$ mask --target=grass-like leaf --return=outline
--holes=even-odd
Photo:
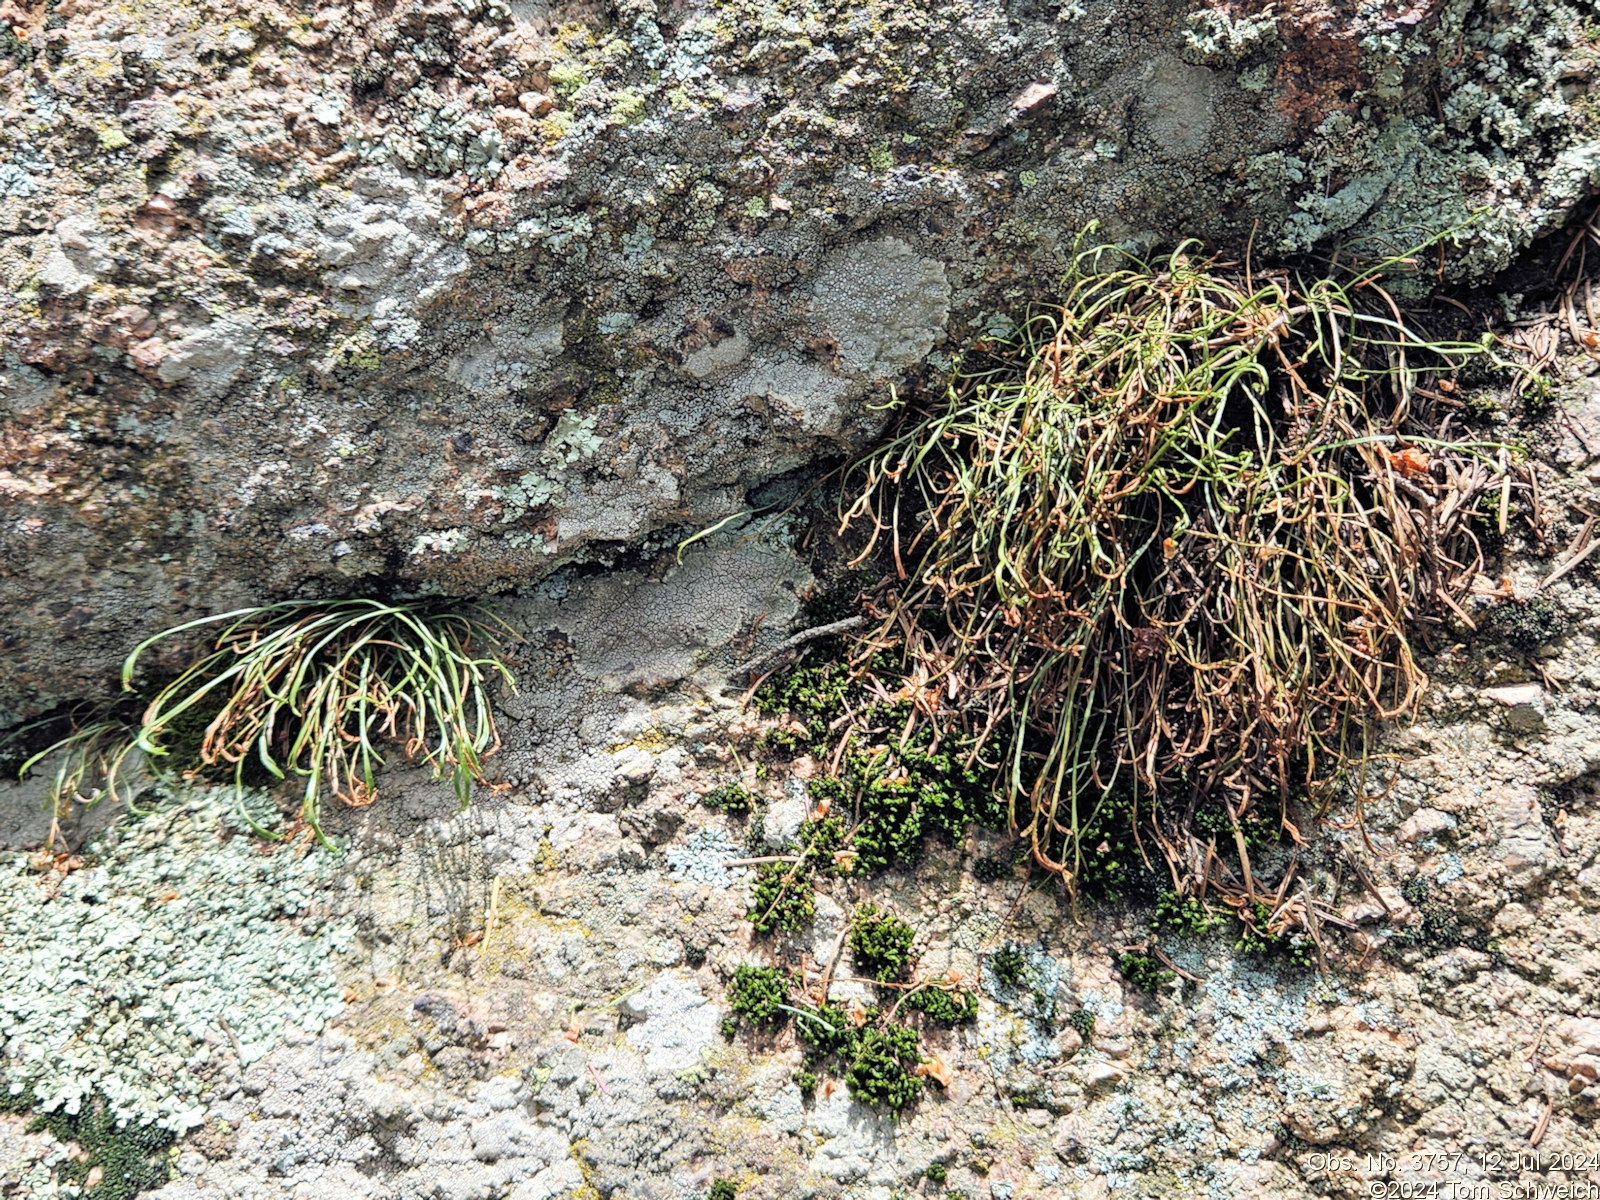
[[[275,778],[303,780],[303,818],[320,834],[319,810],[325,794],[357,807],[376,799],[375,769],[385,761],[383,746],[399,746],[406,758],[427,763],[439,779],[449,775],[464,805],[474,780],[482,781],[482,763],[501,746],[489,692],[496,677],[515,689],[501,652],[509,628],[479,608],[448,608],[432,602],[338,601],[292,601],[199,619],[160,633],[137,646],[124,663],[123,688],[133,690],[140,659],[157,643],[222,626],[189,667],[157,690],[144,712],[136,743],[155,767],[169,754],[172,729],[194,714],[210,714],[197,755],[202,768],[227,767],[242,795],[247,767],[254,762]]]
[[[42,764],[55,760],[55,770],[45,786],[53,823],[45,847],[52,849],[61,838],[60,824],[73,804],[91,805],[108,798],[114,803],[127,802],[124,776],[135,750],[135,728],[114,705],[79,705],[69,711],[30,722],[0,737],[0,753],[20,752],[7,766],[15,768],[16,778],[25,778]]]

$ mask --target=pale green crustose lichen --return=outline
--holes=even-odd
[[[291,1024],[317,1030],[343,1006],[331,956],[349,943],[351,927],[314,916],[329,882],[330,858],[319,849],[264,851],[226,804],[194,792],[141,819],[129,819],[86,850],[91,865],[64,875],[35,873],[26,854],[0,858],[0,1033],[5,1042],[0,1071],[13,1095],[31,1088],[41,1108],[76,1112],[98,1093],[120,1121],[156,1122],[179,1133],[200,1123],[205,1112],[207,1066],[237,1053],[245,1065],[265,1056]]]

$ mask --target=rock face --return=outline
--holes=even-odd
[[[1477,685],[1521,667],[1488,618],[1477,642],[1430,659],[1429,714],[1385,738],[1399,775],[1371,782],[1362,831],[1319,825],[1308,879],[1350,924],[1326,975],[1238,949],[1230,932],[1162,940],[1187,976],[1144,994],[1116,970],[1117,948],[1150,937],[1148,910],[1107,903],[1074,918],[1065,896],[1010,868],[1014,843],[977,830],[956,846],[934,840],[916,869],[828,882],[812,925],[785,939],[752,937],[750,874],[721,864],[742,854],[753,827],[697,800],[744,768],[755,728],[715,669],[682,654],[684,644],[714,649],[753,612],[786,620],[782,599],[804,576],[787,551],[725,534],[698,543],[659,581],[620,571],[601,579],[607,595],[540,588],[518,619],[560,631],[567,665],[531,664],[553,686],[510,720],[512,787],[459,812],[449,788],[420,772],[384,778],[380,804],[328,814],[352,847],[284,906],[357,926],[349,953],[326,955],[346,1003],[317,1035],[290,1027],[270,1054],[237,1053],[220,1026],[187,1031],[202,1053],[177,1044],[161,1089],[194,1083],[204,1107],[179,1145],[159,1200],[448,1197],[472,1200],[701,1195],[719,1177],[755,1200],[913,1195],[932,1171],[951,1192],[1007,1198],[1201,1194],[1235,1200],[1394,1190],[1583,1186],[1600,1097],[1600,797],[1600,587],[1571,575],[1554,588],[1564,632],[1539,651],[1551,690],[1546,725],[1525,736]],[[834,959],[846,914],[868,899],[910,917],[928,971],[958,971],[981,990],[976,1020],[923,1033],[949,1074],[896,1120],[856,1101],[837,1079],[804,1096],[796,1080],[807,1064],[791,1031],[720,1033],[728,979],[740,963],[781,963],[814,979]],[[57,1197],[51,1175],[72,1149],[0,1116],[0,1183],[20,1196]],[[94,890],[90,872],[32,868],[16,888],[63,889],[45,908]],[[128,985],[154,992],[194,968],[155,951],[132,963]],[[744,774],[768,819],[788,804],[797,779]],[[1021,982],[1001,982],[983,959],[1008,939],[1026,948]],[[637,812],[671,812],[675,831],[653,847],[628,832]],[[206,881],[191,868],[133,858],[138,883],[157,866],[181,895]],[[830,993],[838,1003],[862,991],[846,946]],[[245,850],[236,839],[211,852],[298,862],[295,848]],[[293,938],[293,924],[257,921],[256,937]],[[1540,1156],[1507,1165],[1539,1132]],[[1544,572],[1515,566],[1519,587]],[[145,886],[147,909],[169,901]]]
[[[773,480],[874,437],[891,384],[937,369],[974,337],[1002,337],[1069,260],[1084,223],[1139,248],[1188,236],[1276,255],[1338,245],[1345,262],[1384,256],[1461,225],[1415,283],[1483,277],[1564,218],[1597,177],[1592,5],[1423,0],[1411,6],[1020,0],[351,3],[0,0],[0,348],[0,725],[106,689],[133,643],[185,618],[288,595],[509,593],[525,692],[504,699],[503,787],[465,811],[423,771],[386,774],[382,804],[329,818],[353,848],[262,919],[245,903],[224,960],[305,966],[310,1030],[243,1021],[204,954],[135,953],[101,971],[151,1002],[149,1102],[184,1130],[163,1200],[320,1195],[473,1199],[696,1195],[721,1176],[750,1196],[893,1196],[940,1181],[968,1197],[1206,1193],[1239,1199],[1367,1190],[1384,1153],[1425,1184],[1430,1152],[1468,1164],[1462,1184],[1499,1182],[1481,1155],[1538,1141],[1550,1157],[1587,1153],[1600,1098],[1600,666],[1600,597],[1588,566],[1548,589],[1555,634],[1500,638],[1485,595],[1478,642],[1436,650],[1424,717],[1384,736],[1396,777],[1371,781],[1362,829],[1321,829],[1310,883],[1343,914],[1334,972],[1288,972],[1211,933],[1175,951],[1183,975],[1144,995],[1117,971],[1118,950],[1149,938],[1148,913],[1109,905],[1076,922],[1064,898],[1010,870],[1008,841],[988,832],[933,846],[919,871],[831,881],[810,926],[779,942],[752,937],[749,856],[790,851],[811,803],[800,771],[755,777],[761,830],[699,802],[745,770],[757,731],[729,669],[785,635],[811,582],[797,523],[765,511],[672,553],[689,535],[787,496]],[[868,897],[914,917],[922,962],[974,982],[977,1018],[927,1037],[947,1082],[893,1121],[830,1080],[804,1096],[791,1034],[721,1034],[727,978],[744,961],[831,972],[850,913]],[[46,919],[188,934],[179,905],[236,898],[191,865],[129,878],[114,914],[96,887],[115,862],[7,858],[19,930]],[[1542,550],[1574,545],[1600,479],[1600,399],[1591,387],[1530,436],[1550,517]],[[88,1080],[109,1003],[27,981],[14,936],[0,977],[9,1063],[69,1036]],[[0,1115],[0,1193],[51,1197],[71,1149]],[[0,784],[0,842],[32,850],[50,827],[37,780]],[[1025,947],[1026,986],[998,979],[988,958],[1008,940]],[[258,852],[216,837],[208,817],[192,841],[224,867]],[[207,998],[186,1030],[163,1019],[180,987]],[[1506,568],[1524,598],[1550,567],[1524,555]],[[844,951],[832,998],[870,1000]],[[312,939],[324,920],[355,930],[348,955]]]
[[[1588,95],[1595,56],[1575,7],[1431,0],[1403,9],[1288,3],[1261,14],[1164,2],[925,0],[796,6],[752,0],[302,5],[161,0],[148,6],[7,1],[0,59],[0,268],[7,288],[0,398],[0,724],[106,688],[112,666],[143,635],[184,618],[286,595],[404,589],[493,593],[651,539],[676,539],[749,506],[750,489],[815,458],[856,448],[880,421],[884,385],[978,334],[1003,334],[1024,300],[1048,291],[1084,221],[1141,247],[1186,235],[1278,253],[1341,241],[1350,256],[1388,255],[1481,212],[1439,258],[1446,275],[1480,276],[1563,217],[1600,168]]]
[[[1076,914],[1063,894],[1015,865],[1016,842],[973,829],[958,844],[930,837],[916,865],[870,876],[826,879],[812,923],[788,936],[752,935],[753,872],[731,862],[789,837],[804,772],[754,769],[761,726],[738,702],[747,684],[725,667],[759,629],[776,638],[810,579],[781,522],[729,527],[649,570],[553,576],[506,606],[529,637],[524,677],[540,682],[507,703],[504,787],[464,809],[426,771],[386,772],[380,802],[360,810],[329,806],[342,856],[220,837],[214,816],[155,818],[142,853],[74,861],[7,854],[17,936],[0,939],[7,1070],[83,1021],[86,1033],[60,1058],[61,1084],[140,1058],[141,1044],[107,1038],[112,981],[123,996],[191,998],[191,1012],[230,1023],[169,1020],[153,1001],[141,1038],[164,1039],[136,1102],[186,1097],[161,1200],[511,1200],[702,1196],[714,1179],[731,1179],[748,1200],[783,1197],[886,1199],[938,1189],[992,1200],[1207,1194],[1220,1200],[1284,1200],[1389,1190],[1459,1193],[1586,1187],[1600,1107],[1600,587],[1589,570],[1569,573],[1544,591],[1546,634],[1529,648],[1528,623],[1537,614],[1485,595],[1471,601],[1479,630],[1459,645],[1441,637],[1422,717],[1381,733],[1358,826],[1352,805],[1305,825],[1300,875],[1342,923],[1324,925],[1329,970],[1247,951],[1229,927],[1195,935],[1160,934],[1183,973],[1150,993],[1137,990],[1116,966],[1122,949],[1152,937],[1148,904],[1100,903]],[[811,1071],[791,1026],[722,1033],[728,982],[740,964],[782,965],[815,981],[831,967],[834,1003],[872,999],[841,937],[847,921],[869,899],[915,925],[919,969],[972,981],[978,1011],[953,1028],[924,1025],[921,1045],[942,1071],[897,1120],[851,1097],[847,1082]],[[1551,515],[1547,545],[1565,548],[1594,504],[1599,444],[1576,433],[1600,415],[1600,391],[1567,388],[1570,425],[1554,418],[1531,437]],[[137,951],[50,990],[19,963],[35,953],[43,922],[150,931],[119,939]],[[65,1195],[57,1178],[77,1150],[0,1114],[0,1193],[38,1199]],[[310,1025],[246,1026],[236,993],[276,956],[317,969]],[[9,850],[43,841],[38,781],[0,782],[0,818],[35,817],[31,831],[0,820]],[[755,796],[756,813],[740,818],[700,802],[708,792],[741,778]],[[1541,685],[1542,723],[1525,729],[1493,690]],[[1518,596],[1548,578],[1554,560],[1513,554],[1502,564]],[[995,949],[1019,946],[1021,971],[1000,979]],[[346,951],[316,930],[354,929]],[[160,820],[185,819],[191,832],[175,838]]]

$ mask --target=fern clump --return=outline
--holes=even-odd
[[[126,799],[128,771],[142,764],[136,745],[137,723],[121,705],[75,705],[62,712],[29,722],[0,736],[0,771],[23,779],[43,764],[53,762],[54,770],[45,785],[52,816],[52,826],[47,845],[54,846],[60,835],[60,824],[74,804],[91,805],[108,798],[115,803]]]
[[[450,778],[463,805],[500,742],[491,694],[497,683],[516,689],[503,655],[510,628],[477,606],[355,599],[328,601],[291,601],[198,619],[154,635],[135,647],[123,664],[122,683],[129,702],[88,707],[63,717],[64,735],[25,757],[18,768],[23,775],[51,757],[58,763],[49,791],[55,806],[122,796],[128,765],[139,762],[158,773],[233,782],[243,815],[263,836],[242,802],[245,788],[293,780],[302,792],[301,816],[320,838],[321,803],[328,795],[357,808],[377,799],[376,771],[393,751],[431,767],[436,778]],[[158,657],[188,659],[177,675],[146,669],[146,656],[166,642]],[[22,745],[33,730],[24,729],[6,741]]]
[[[515,687],[502,655],[508,628],[478,608],[455,609],[434,602],[292,601],[204,618],[159,633],[137,646],[123,665],[123,687],[133,691],[143,657],[158,644],[220,626],[186,669],[154,691],[133,742],[156,766],[173,755],[173,731],[182,729],[196,711],[212,714],[199,740],[199,767],[226,770],[242,793],[249,768],[263,768],[272,778],[299,781],[304,819],[320,833],[319,811],[325,795],[359,808],[377,799],[376,769],[386,761],[386,747],[431,767],[437,778],[450,778],[463,805],[474,781],[483,780],[483,762],[501,746],[490,693],[497,681]]]
[[[894,572],[872,597],[874,620],[857,639],[853,669],[906,709],[897,727],[859,705],[833,736],[840,779],[887,814],[871,848],[872,865],[901,859],[919,832],[894,803],[911,784],[893,768],[911,746],[952,752],[1001,796],[1036,865],[1061,876],[1075,897],[1173,873],[1183,885],[1197,860],[1179,850],[1192,835],[1259,851],[1289,827],[1289,802],[1333,803],[1346,765],[1362,757],[1366,722],[1413,712],[1427,683],[1412,648],[1413,629],[1457,612],[1484,559],[1470,520],[1479,499],[1515,485],[1502,447],[1450,431],[1452,409],[1435,401],[1470,362],[1496,360],[1479,333],[1437,339],[1406,323],[1382,287],[1383,272],[1407,270],[1402,258],[1335,280],[1235,268],[1185,247],[1146,263],[1115,247],[1081,244],[1060,306],[1025,320],[1012,340],[973,347],[941,395],[919,395],[885,443],[848,471],[842,521],[867,535],[858,563],[882,550]],[[1229,880],[1213,870],[1207,886],[1239,904],[1258,897],[1248,861]],[[851,781],[851,752],[883,745],[868,779]],[[924,826],[938,806],[910,806]]]

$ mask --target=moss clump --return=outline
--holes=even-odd
[[[921,1012],[931,1020],[947,1025],[951,1025],[970,1020],[976,1017],[978,1010],[977,994],[970,992],[957,992],[937,987],[927,987],[908,994],[904,1003],[906,1008]]]
[[[1012,988],[1021,988],[1027,976],[1028,966],[1025,955],[1015,943],[1009,942],[990,954],[989,965],[996,979],[1004,986]]]
[[[1526,601],[1511,600],[1503,603],[1493,610],[1486,624],[1491,634],[1522,653],[1533,653],[1557,639],[1563,631],[1560,608],[1551,596],[1540,594]]]
[[[1040,987],[1035,987],[1030,994],[1030,998],[1035,1018],[1043,1021],[1050,1021],[1054,1019],[1056,1010],[1056,1000],[1053,992]]]
[[[1398,931],[1384,945],[1385,952],[1391,956],[1412,951],[1434,954],[1458,946],[1490,954],[1492,959],[1500,959],[1500,951],[1486,930],[1458,912],[1442,898],[1435,895],[1432,882],[1426,876],[1414,875],[1401,882],[1400,894],[1420,915],[1421,920]]]
[[[845,1010],[834,1005],[824,1004],[816,1008],[807,1010],[805,1019],[798,1021],[796,1025],[797,1036],[810,1054],[815,1056],[846,1055],[853,1043],[858,1028]],[[877,1013],[869,1008],[864,1016],[870,1021]]]
[[[767,851],[765,836],[765,821],[763,812],[756,812],[747,820],[745,832],[745,845],[752,856],[763,856]]]
[[[1096,1015],[1091,1009],[1080,1007],[1067,1016],[1067,1024],[1075,1029],[1086,1042],[1092,1037],[1096,1024]]]
[[[797,836],[803,850],[806,869],[823,874],[849,874],[852,869],[850,856],[839,857],[846,847],[848,832],[842,817],[831,815],[811,820],[803,825]]]
[[[855,1040],[845,1078],[853,1098],[897,1112],[912,1102],[922,1090],[922,1079],[913,1072],[919,1061],[916,1031],[902,1025],[891,1025],[877,1029],[863,1029]]]
[[[1004,828],[1006,817],[999,798],[981,771],[968,761],[974,747],[971,737],[948,735],[936,743],[934,729],[920,726],[911,736],[893,747],[891,752],[898,765],[912,779],[917,803],[928,825],[940,830],[954,840],[962,836],[971,824],[992,829]],[[909,714],[909,706],[899,706],[894,713],[897,719]]]
[[[1499,423],[1507,416],[1495,392],[1489,391],[1473,391],[1462,400],[1462,411],[1467,422],[1480,427]]]
[[[739,782],[731,782],[706,793],[702,798],[702,802],[708,807],[736,815],[748,814],[755,807],[756,797]]]
[[[803,1095],[808,1096],[814,1094],[817,1083],[817,1076],[810,1070],[802,1069],[794,1073],[793,1080]]]
[[[392,72],[392,66],[373,53],[366,59],[352,66],[350,76],[352,93],[358,99],[366,97],[380,90]]]
[[[736,1200],[738,1193],[738,1185],[733,1181],[726,1178],[718,1178],[712,1182],[706,1193],[707,1200]]]
[[[972,865],[972,875],[978,882],[987,884],[1011,877],[1015,874],[1015,862],[996,857],[983,857],[975,860]]]
[[[0,28],[0,56],[8,57],[20,65],[25,65],[32,61],[36,51],[32,43],[25,39],[19,37],[8,27]]]
[[[781,970],[771,967],[756,967],[746,964],[738,967],[728,988],[728,1000],[733,1011],[755,1025],[774,1025],[782,1019],[782,1007],[788,994],[788,979]]]
[[[858,854],[858,868],[863,871],[881,870],[914,858],[924,827],[924,814],[919,805],[912,781],[906,776],[895,775],[886,778],[882,776],[861,781],[862,817],[852,840],[852,847]],[[852,761],[851,768],[862,765]]]
[[[948,1176],[948,1169],[946,1164],[937,1161],[930,1164],[923,1172],[925,1178],[936,1184],[942,1184]]]
[[[794,1029],[805,1054],[805,1064],[795,1080],[805,1092],[814,1088],[819,1071],[830,1063],[842,1072],[852,1095],[864,1103],[878,1105],[896,1113],[912,1102],[920,1092],[923,1081],[917,1070],[920,1059],[917,1030],[899,1023],[881,1023],[880,1009],[853,1007],[849,1010],[835,1005],[826,1004],[797,1011]]]
[[[934,751],[930,745],[931,730],[908,739],[906,744],[878,753],[851,752],[844,755],[837,777],[812,781],[811,797],[837,811],[860,811],[860,820],[836,848],[849,850],[854,873],[866,873],[917,860],[920,855],[922,838],[928,829],[938,829],[956,838],[973,822],[992,825],[1000,819],[992,797],[985,796],[976,772],[962,765],[957,748],[949,745]],[[884,715],[888,724],[904,724],[905,714],[889,708]]]
[[[1203,836],[1214,839],[1221,853],[1236,853],[1232,818],[1220,800],[1214,799],[1207,803],[1198,806],[1194,818],[1195,829]],[[1239,814],[1239,832],[1248,850],[1263,849],[1278,842],[1282,834],[1280,821],[1251,809]]]
[[[1502,555],[1505,548],[1506,537],[1499,532],[1497,502],[1480,501],[1474,508],[1469,518],[1469,525],[1485,558],[1492,560]]]
[[[1431,881],[1426,877],[1417,874],[1413,874],[1400,883],[1400,890],[1403,900],[1414,907],[1420,908],[1430,899],[1432,888]]]
[[[882,982],[898,980],[904,976],[913,959],[912,948],[915,935],[911,926],[890,912],[869,903],[858,908],[852,921],[849,942],[857,965]]]
[[[837,659],[818,666],[796,665],[763,684],[753,700],[758,711],[768,716],[787,716],[793,724],[765,734],[766,746],[784,753],[829,757],[834,749],[832,724],[846,710],[862,713],[862,732],[884,740],[873,747],[862,737],[852,742],[832,777],[812,781],[813,800],[861,814],[848,840],[855,872],[869,872],[917,859],[924,833],[935,828],[956,839],[973,823],[999,828],[1005,818],[998,801],[970,759],[972,739],[946,733],[942,738],[927,724],[915,726],[910,701],[876,702],[846,664],[841,643]],[[879,655],[861,667],[865,673],[903,688],[911,685],[888,660]]]
[[[1079,893],[1092,899],[1103,899],[1115,896],[1132,898],[1148,892],[1154,875],[1144,864],[1135,828],[1141,809],[1131,794],[1119,788],[1102,794],[1081,818],[1077,837],[1080,853],[1076,884]],[[1064,853],[1072,838],[1070,834],[1058,834],[1059,849]],[[1148,818],[1148,805],[1143,815]]]
[[[1152,929],[1164,929],[1193,936],[1204,933],[1218,921],[1205,903],[1197,898],[1180,896],[1176,891],[1166,890],[1158,897],[1156,909],[1150,921]]]
[[[1268,927],[1273,912],[1264,902],[1255,901],[1238,912],[1243,927],[1236,948],[1249,954],[1280,954],[1295,966],[1308,969],[1315,966],[1317,961],[1315,944],[1310,937],[1285,931],[1275,932]]]
[[[160,1186],[168,1180],[167,1150],[176,1142],[175,1134],[155,1124],[117,1123],[102,1100],[95,1099],[73,1116],[61,1111],[34,1113],[28,1126],[29,1132],[46,1132],[62,1143],[76,1143],[84,1153],[57,1166],[58,1182],[84,1189],[77,1193],[85,1200],[131,1200],[142,1191]],[[0,1079],[0,1114],[27,1115],[37,1102],[30,1088],[13,1095]],[[98,1184],[86,1186],[90,1175],[97,1167],[101,1173]]]
[[[757,689],[751,702],[758,712],[769,717],[788,716],[800,725],[800,729],[768,731],[767,745],[792,753],[812,751],[824,752],[828,745],[830,724],[860,689],[859,681],[853,678],[845,659],[843,643],[832,644],[831,660],[819,666],[797,665],[775,675]]]
[[[1118,960],[1118,969],[1132,985],[1146,992],[1152,992],[1175,979],[1175,973],[1161,966],[1158,960],[1151,955],[1132,951],[1122,954]]]
[[[806,864],[766,863],[758,867],[756,880],[753,888],[750,921],[758,933],[769,933],[777,930],[796,931],[809,925],[815,917],[815,904],[810,874],[802,869]]]

